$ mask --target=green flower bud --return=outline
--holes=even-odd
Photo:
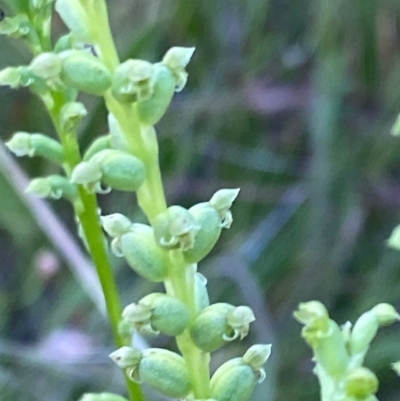
[[[40,156],[58,164],[63,164],[65,157],[63,147],[59,142],[42,134],[31,134],[24,132],[16,132],[11,139],[6,144],[10,151],[19,157],[24,156],[34,157],[35,156]]]
[[[143,183],[146,177],[146,171],[143,162],[137,157],[123,151],[115,149],[106,149],[96,154],[90,159],[89,163],[100,166],[102,177],[102,182],[106,185],[117,190],[124,191],[136,191]]]
[[[68,51],[63,54],[62,71],[61,76],[65,83],[80,91],[95,95],[101,96],[111,85],[111,75],[106,66],[96,57],[84,51]]]
[[[205,308],[197,317],[191,326],[190,333],[193,341],[197,347],[206,352],[210,352],[214,351],[222,346],[227,342],[232,341],[240,337],[240,339],[244,338],[248,333],[250,322],[255,320],[254,315],[251,309],[245,306],[235,307],[232,305],[224,303],[217,303]]]
[[[194,239],[199,227],[191,213],[186,209],[180,206],[170,206],[166,211],[159,214],[155,219],[153,225],[156,242],[161,246],[170,249],[181,247],[183,251],[191,249],[194,245]]]
[[[121,369],[132,368],[137,367],[142,357],[141,352],[131,347],[123,346],[110,354],[109,356]]]
[[[167,67],[161,64],[154,64],[153,85],[153,91],[152,95],[149,99],[137,102],[137,108],[139,119],[145,124],[154,125],[163,117],[171,102],[176,86],[176,81],[172,71]]]
[[[367,351],[368,351],[370,344],[376,335],[380,326],[387,325],[399,320],[399,316],[396,311],[391,305],[382,303],[361,315],[354,325],[351,334],[349,342],[349,347],[351,355],[359,355],[362,359]]]
[[[243,361],[250,366],[256,371],[261,370],[268,359],[271,353],[271,345],[260,344],[256,344],[249,348],[246,352],[243,357]]]
[[[6,35],[15,38],[26,37],[30,33],[31,27],[28,17],[24,14],[17,14],[16,16],[4,18],[0,23],[0,34]]]
[[[0,86],[9,86],[13,89],[19,88],[22,84],[21,80],[22,80],[20,68],[12,67],[8,67],[0,71]]]
[[[110,135],[105,135],[99,137],[94,140],[84,153],[83,160],[86,161],[90,160],[93,156],[103,150],[110,149],[111,147]]]
[[[196,223],[200,228],[197,232],[194,239],[194,247],[183,252],[184,258],[188,263],[196,263],[202,260],[212,250],[219,238],[222,229],[220,216],[216,210],[208,203],[200,203],[189,209],[190,214],[193,216]]]
[[[52,53],[46,52],[48,53],[43,53],[35,57],[32,61],[29,66],[29,70],[36,76],[45,80],[52,80],[57,78],[60,76],[62,68],[62,62],[60,57],[56,53]]]
[[[331,377],[341,377],[346,372],[350,358],[347,351],[346,342],[341,329],[333,320],[329,319],[328,311],[322,303],[318,301],[310,301],[305,303],[301,303],[298,310],[293,314],[297,320],[305,325],[302,330],[302,336],[312,348],[314,352],[314,359]]]
[[[215,208],[220,215],[222,221],[221,225],[225,228],[229,228],[233,222],[232,215],[229,209],[230,209],[234,201],[237,197],[239,193],[240,189],[223,189],[216,192],[212,197],[209,202],[212,207]]]
[[[98,165],[85,161],[83,161],[76,165],[71,175],[71,182],[75,184],[82,185],[86,188],[88,192],[92,193],[96,192],[101,193],[106,193],[111,190],[104,190],[101,188],[100,181],[102,177],[102,173],[100,168]]]
[[[144,60],[130,59],[119,65],[115,71],[112,80],[112,93],[115,98],[122,103],[131,103],[146,100],[151,97],[153,90],[153,81],[154,65]]]
[[[325,306],[321,302],[317,301],[311,301],[304,303],[300,303],[298,310],[293,313],[294,316],[298,321],[306,326],[308,330],[316,330],[314,331],[323,330],[327,330],[329,323],[329,315],[327,310]]]
[[[141,312],[141,316],[138,316],[138,308],[134,308],[131,313],[132,321],[136,326],[139,331],[143,330],[145,332],[151,331],[155,333],[161,332],[161,333],[172,336],[177,336],[183,333],[189,323],[190,317],[189,312],[185,304],[181,301],[168,295],[161,293],[153,293],[142,298],[137,306],[142,307]],[[130,320],[127,312],[123,316],[125,319]],[[146,316],[146,312],[151,311],[150,316]]]
[[[141,360],[138,369],[138,377],[146,384],[168,397],[175,398],[183,398],[187,396],[191,390],[188,372],[185,360],[180,355],[164,349],[158,349],[154,348],[143,351]]]
[[[102,225],[107,234],[114,238],[118,238],[125,234],[130,230],[132,226],[132,222],[124,215],[119,213],[116,213],[105,216],[101,216]]]
[[[167,51],[163,58],[162,63],[170,68],[175,78],[176,82],[175,91],[179,92],[183,89],[186,84],[188,75],[185,69],[191,58],[195,50],[194,46],[191,48],[181,47],[173,47]]]
[[[392,363],[391,366],[394,371],[395,371],[398,376],[400,376],[400,361],[399,361]]]
[[[81,397],[79,401],[128,401],[127,399],[121,396],[111,393],[86,393]]]
[[[57,175],[52,175],[45,177],[37,178],[31,181],[27,188],[25,192],[34,194],[37,196],[44,198],[49,197],[55,199],[60,199],[62,196],[72,202],[76,201],[78,197],[78,192],[76,186],[71,183],[67,178]]]
[[[195,273],[195,278],[194,295],[196,310],[196,312],[200,313],[203,310],[210,305],[210,302],[206,285],[207,284],[207,280],[205,276],[200,273]]]
[[[400,320],[400,316],[397,312],[395,308],[391,305],[387,303],[381,303],[372,308],[372,309],[376,315],[379,325],[382,326],[389,325],[395,323],[395,322]]]
[[[122,254],[130,267],[143,277],[152,282],[162,282],[166,275],[168,266],[165,253],[156,243],[154,239],[153,229],[149,226],[142,224],[136,223],[131,226],[130,231],[112,242],[112,250],[117,255]]]
[[[250,366],[243,362],[243,358],[235,358],[223,364],[213,375],[210,382],[210,393],[211,397],[219,401],[248,401],[251,397],[254,391],[256,385],[259,381],[258,374]]]
[[[159,332],[153,329],[150,323],[150,319],[152,315],[152,309],[149,305],[137,304],[133,303],[126,306],[123,311],[122,314],[123,321],[129,323],[136,330],[144,334],[159,334]]]
[[[379,385],[378,379],[374,373],[370,370],[364,367],[357,367],[350,372],[346,377],[345,382],[345,386],[346,392],[348,396],[353,397],[359,400],[364,400],[368,397],[376,393],[378,389]]]
[[[65,131],[70,132],[75,132],[82,119],[87,115],[87,111],[83,103],[79,102],[69,102],[62,107],[61,112],[60,118],[62,127]]]
[[[400,225],[396,227],[395,227],[391,235],[387,241],[386,242],[387,246],[396,250],[400,250]]]

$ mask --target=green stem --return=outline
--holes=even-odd
[[[145,182],[137,192],[138,203],[152,224],[157,215],[166,210],[167,206],[159,164],[158,149],[158,143],[154,127],[140,124],[135,105],[123,105],[116,101],[109,91],[105,94],[106,106],[118,121],[127,141],[131,153],[139,157],[145,165],[147,177]],[[209,399],[209,382],[210,378],[209,365],[210,356],[196,347],[191,339],[188,329],[183,334],[177,337],[177,344],[187,364],[194,394],[197,399]],[[196,317],[197,312],[195,308],[194,291],[194,283],[195,267],[185,264],[181,251],[172,251],[170,255],[170,274],[165,283],[167,293],[183,301],[190,311],[192,320]],[[104,1],[100,0],[101,13],[96,13],[96,19],[89,19],[97,22],[90,27],[96,45],[105,64],[111,71],[115,69],[119,61],[111,33]],[[97,28],[101,26],[101,32]]]
[[[84,187],[79,186],[80,201],[74,204],[75,213],[79,220],[94,264],[100,281],[105,300],[107,312],[113,335],[114,341],[117,347],[125,345],[118,329],[122,311],[117,287],[114,278],[107,252],[101,227],[99,221],[97,200],[95,196],[87,192]],[[53,107],[47,109],[52,119],[64,148],[66,158],[67,174],[68,176],[75,166],[81,161],[81,157],[76,133],[63,130],[60,121],[60,114],[62,107],[67,103],[66,96],[61,92],[52,92],[53,103]],[[144,399],[140,387],[125,376],[125,379],[131,401],[140,401]]]

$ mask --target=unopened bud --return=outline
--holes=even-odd
[[[16,132],[10,140],[5,144],[17,157],[26,156],[32,157],[36,156],[40,156],[58,164],[62,164],[64,161],[64,151],[62,145],[57,141],[42,134],[31,134],[24,132]]]
[[[263,368],[264,365],[268,359],[271,353],[271,344],[256,344],[249,348],[246,352],[243,357],[243,361],[250,366],[256,371]]]
[[[29,66],[29,70],[35,75],[45,80],[49,80],[58,78],[61,72],[62,68],[62,62],[60,57],[56,53],[52,53],[46,52],[48,53],[43,53],[35,57],[32,61]]]
[[[378,379],[374,373],[370,370],[364,367],[359,367],[354,369],[349,373],[347,375],[345,381],[345,387],[347,395],[356,399],[363,400],[377,392],[379,385]]]
[[[111,353],[109,356],[119,367],[123,369],[136,367],[139,363],[141,358],[141,352],[131,347],[124,346]]]
[[[19,88],[21,85],[21,72],[20,68],[12,67],[8,67],[0,71],[0,86],[9,86],[14,89]]]
[[[81,121],[87,114],[87,111],[83,103],[79,102],[70,102],[65,104],[61,110],[61,114],[60,116],[61,120],[61,124],[64,130],[68,132],[75,132]]]
[[[101,216],[102,225],[107,234],[114,238],[120,237],[125,234],[130,230],[132,226],[132,222],[124,215],[119,213],[116,213],[104,216]]]
[[[57,175],[52,175],[45,177],[37,178],[31,181],[27,188],[24,192],[30,193],[43,198],[49,197],[55,199],[60,199],[62,196],[72,202],[76,201],[78,197],[78,192],[76,186],[74,185],[65,177]]]

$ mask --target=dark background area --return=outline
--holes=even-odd
[[[112,25],[121,58],[143,58],[156,63],[171,45],[197,47],[189,68],[189,83],[183,92],[176,95],[168,113],[158,125],[161,164],[169,203],[187,206],[209,199],[216,190],[226,187],[241,187],[241,193],[233,208],[234,225],[225,232],[211,256],[200,265],[200,271],[208,277],[211,300],[251,305],[258,317],[249,336],[241,343],[234,343],[215,353],[214,368],[230,357],[240,355],[254,342],[273,342],[273,356],[268,363],[267,379],[254,396],[254,401],[309,401],[318,399],[317,380],[312,374],[311,351],[300,337],[300,326],[291,315],[299,302],[314,299],[324,301],[337,322],[351,321],[379,302],[391,302],[400,310],[400,253],[387,248],[385,242],[400,219],[400,139],[390,136],[390,129],[400,109],[400,3],[395,0],[323,0],[305,1],[283,0],[198,0],[109,0]],[[79,251],[46,213],[46,205],[40,204],[33,215],[21,188],[26,184],[4,151],[0,152],[0,395],[1,401],[76,401],[84,391],[123,391],[120,374],[106,356],[113,348],[108,325],[95,303],[96,289],[87,276],[73,273],[85,267]],[[0,93],[0,134],[3,141],[17,130],[55,134],[40,102],[26,91],[15,92],[3,87]],[[376,371],[381,383],[379,399],[389,401],[399,400],[399,379],[388,365],[400,358],[400,332],[397,326],[381,330],[367,359],[367,366]],[[124,305],[159,288],[140,279],[119,260],[114,260],[115,272]],[[82,97],[90,110],[79,135],[83,150],[96,136],[106,133],[106,112],[101,98]],[[143,219],[133,196],[115,192],[100,199],[103,213],[122,212],[137,220]],[[0,37],[0,67],[29,63],[31,57],[19,41]],[[57,168],[41,159],[22,159],[17,163],[31,178],[57,172]],[[68,229],[67,234],[76,239],[76,229],[70,205],[61,201],[46,203]],[[152,345],[175,348],[168,338],[147,339]],[[54,21],[55,39],[65,31],[57,17]]]

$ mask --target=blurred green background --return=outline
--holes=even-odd
[[[306,401],[319,399],[317,383],[312,373],[311,352],[300,337],[300,326],[291,316],[299,302],[317,298],[327,304],[335,321],[346,323],[379,302],[390,302],[400,309],[400,254],[386,247],[385,241],[400,220],[400,140],[388,134],[400,108],[400,3],[396,0],[321,0],[305,1],[283,0],[198,0],[109,0],[110,18],[121,58],[144,58],[155,62],[173,45],[196,46],[196,52],[189,67],[189,82],[184,91],[176,96],[168,113],[158,125],[162,167],[169,203],[187,206],[206,200],[220,187],[240,187],[242,191],[234,206],[234,226],[224,233],[216,249],[199,267],[209,280],[211,300],[250,305],[258,315],[250,336],[241,344],[233,344],[215,353],[214,368],[230,357],[239,355],[253,342],[273,342],[273,355],[267,370],[268,378],[254,396],[254,401]],[[76,401],[84,391],[123,391],[120,373],[106,357],[113,348],[107,323],[93,300],[97,295],[79,248],[69,241],[69,235],[76,241],[76,229],[69,204],[62,202],[47,203],[68,230],[63,232],[43,204],[33,204],[21,193],[25,183],[17,165],[31,177],[57,172],[54,166],[38,159],[12,161],[0,151],[0,400],[5,401]],[[26,91],[15,92],[3,88],[0,92],[0,136],[4,141],[16,130],[55,134],[40,102]],[[366,365],[376,371],[381,382],[378,398],[389,401],[399,400],[399,378],[389,368],[390,363],[400,359],[399,326],[381,330]],[[113,262],[124,305],[161,288],[140,280],[119,260]],[[83,98],[91,112],[82,127],[80,140],[83,148],[107,130],[105,109],[100,99]],[[100,198],[103,213],[119,211],[138,219],[143,219],[133,196],[117,193]],[[0,38],[0,67],[28,63],[31,57],[19,41]],[[150,344],[175,348],[168,338],[150,338]],[[55,39],[65,31],[57,18],[54,22]],[[149,401],[160,398],[147,392]]]

